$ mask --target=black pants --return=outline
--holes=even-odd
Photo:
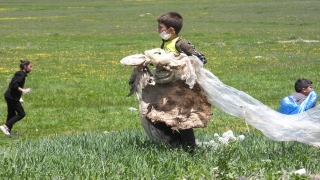
[[[194,132],[192,128],[183,130],[175,131],[172,130],[171,127],[166,125],[165,123],[158,122],[154,124],[154,128],[155,127],[163,132],[164,132],[164,134],[170,137],[170,141],[169,144],[174,147],[181,145],[182,145],[183,149],[189,152],[193,152],[194,149],[196,145],[195,139]]]
[[[25,117],[25,112],[20,102],[15,100],[11,99],[5,97],[5,99],[7,103],[7,112],[8,110],[7,120],[5,124],[9,129],[10,130],[11,130],[14,124],[20,120]]]

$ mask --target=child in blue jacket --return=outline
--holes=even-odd
[[[312,81],[302,78],[298,79],[295,83],[295,92],[290,95],[283,98],[280,102],[279,112],[285,114],[297,114],[312,108],[316,105],[318,99],[318,95],[317,94],[312,88]]]

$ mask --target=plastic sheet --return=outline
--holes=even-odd
[[[318,147],[320,147],[320,105],[298,114],[290,115],[282,114],[270,108],[244,92],[236,89],[223,83],[212,73],[202,67],[200,60],[196,59],[196,57],[190,57],[189,59],[195,62],[194,64],[196,71],[197,81],[206,92],[209,103],[229,114],[244,120],[249,124],[261,131],[264,135],[273,140],[278,141],[296,141]]]

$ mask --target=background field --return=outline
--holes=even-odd
[[[319,173],[319,150],[299,143],[287,143],[273,142],[264,138],[259,132],[250,127],[251,135],[247,134],[245,123],[213,107],[214,113],[212,120],[205,129],[195,129],[198,140],[212,140],[214,133],[221,133],[231,129],[236,133],[248,135],[248,140],[226,150],[201,149],[202,154],[192,158],[179,150],[169,150],[164,147],[153,145],[144,135],[137,111],[128,111],[129,106],[138,108],[138,102],[134,96],[125,98],[129,90],[128,81],[132,68],[122,66],[119,62],[123,57],[161,46],[161,41],[156,30],[157,26],[156,17],[169,11],[178,11],[184,18],[184,26],[180,35],[189,40],[208,57],[206,68],[210,70],[223,82],[247,93],[274,109],[278,108],[279,100],[293,91],[293,84],[297,78],[303,77],[312,80],[314,89],[320,91],[320,30],[320,6],[319,1],[264,0],[260,1],[249,0],[207,1],[117,1],[81,0],[71,1],[29,0],[0,0],[0,93],[4,93],[13,74],[18,68],[19,59],[28,59],[33,62],[34,69],[28,78],[25,86],[33,89],[31,94],[23,96],[27,116],[13,127],[14,138],[0,137],[2,157],[0,161],[12,168],[12,175],[3,177],[37,177],[42,170],[38,164],[46,164],[52,173],[44,177],[48,178],[69,179],[73,177],[88,179],[99,179],[105,177],[114,177],[114,179],[166,179],[199,178],[212,179],[218,173],[212,171],[212,167],[227,167],[224,174],[219,174],[220,178],[231,172],[230,178],[241,176],[263,179],[284,177],[284,173],[308,166],[309,174]],[[98,170],[95,160],[100,164],[108,161],[106,149],[116,155],[108,158],[113,168],[109,169],[110,174],[104,174]],[[0,103],[0,123],[4,123],[6,116],[6,105],[3,99]],[[132,167],[127,164],[144,164],[155,164],[152,169],[144,167]],[[61,157],[49,152],[44,150],[52,148],[62,153]],[[260,159],[268,159],[275,164],[262,163]],[[96,150],[101,159],[90,158],[90,152],[94,158]],[[126,160],[121,153],[127,153],[131,159]],[[247,154],[246,158],[238,157],[239,152]],[[230,166],[221,164],[223,162],[236,162]],[[146,176],[134,175],[135,169]],[[75,177],[71,166],[78,170]],[[132,148],[131,140],[138,144]],[[4,152],[16,152],[15,156]],[[45,157],[44,153],[48,157],[41,160],[36,157]],[[25,152],[20,152],[20,149],[29,149]],[[118,141],[108,136],[118,137]],[[133,157],[137,157],[135,162],[131,162]],[[177,162],[176,166],[172,166],[171,162]],[[74,152],[66,147],[73,149],[80,150]],[[28,160],[28,155],[35,156]],[[67,162],[63,157],[70,158]],[[205,156],[212,158],[204,160]],[[166,168],[165,163],[171,164]],[[3,172],[10,172],[9,168]],[[166,157],[163,161],[158,159]],[[89,146],[97,149],[92,150]]]

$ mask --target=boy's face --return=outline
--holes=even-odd
[[[167,27],[163,24],[162,23],[158,23],[158,28],[157,29],[159,34],[163,32],[163,31],[167,31]]]
[[[161,32],[166,32],[166,34],[170,34],[170,35],[169,39],[165,39],[167,40],[171,40],[176,38],[177,37],[177,33],[176,35],[174,28],[171,27],[169,28],[163,24],[162,23],[158,23],[158,27],[157,29],[159,34],[163,33]]]
[[[303,88],[301,93],[307,96],[308,96],[312,89],[312,86],[311,85],[306,88]]]
[[[167,28],[164,24],[160,23],[158,23],[158,28],[157,29],[159,34],[165,31],[168,31],[165,33],[170,34],[174,34],[175,33],[174,28],[170,27],[171,28]]]

